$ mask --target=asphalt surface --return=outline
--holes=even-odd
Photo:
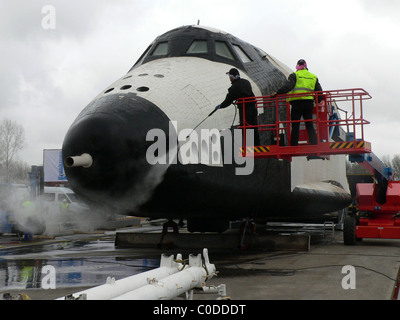
[[[206,285],[226,284],[227,295],[233,300],[386,300],[397,299],[396,287],[400,263],[400,240],[391,240],[365,239],[354,246],[344,246],[342,239],[342,232],[337,231],[333,234],[314,237],[309,251],[298,251],[244,250],[236,248],[219,250],[209,249],[210,262],[215,265],[219,275],[209,280]],[[114,244],[115,232],[107,231],[89,234],[75,234],[56,237],[52,239],[36,239],[31,242],[24,242],[12,235],[0,236],[0,295],[8,293],[15,299],[22,297],[28,297],[33,300],[53,300],[87,288],[104,284],[109,276],[117,280],[158,267],[162,253],[173,254],[181,253],[185,259],[190,254],[198,254],[198,248],[195,253],[188,249],[182,250],[150,248],[116,248]],[[56,276],[55,288],[44,288],[50,285],[45,280],[48,266],[52,266]],[[194,300],[215,299],[219,296],[214,294],[206,295],[194,294]],[[150,229],[132,228],[137,231],[159,231],[161,227],[150,227]]]

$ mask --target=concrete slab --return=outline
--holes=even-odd
[[[227,293],[232,299],[251,300],[380,300],[398,299],[394,296],[400,264],[400,242],[393,240],[366,240],[355,246],[344,246],[340,232],[330,243],[314,244],[309,252],[290,253],[286,252],[273,252],[250,256],[246,261],[226,262],[220,261],[216,269],[220,271],[220,277],[211,279],[210,284],[225,283],[227,288]],[[351,283],[349,268],[344,266],[354,267],[354,288],[348,288]]]

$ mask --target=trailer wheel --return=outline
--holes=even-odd
[[[355,245],[357,240],[355,231],[356,229],[356,219],[354,216],[350,215],[347,214],[344,220],[343,235],[344,244],[347,245]]]

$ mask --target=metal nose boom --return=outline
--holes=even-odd
[[[79,156],[70,156],[65,158],[64,161],[64,166],[69,168],[73,167],[77,167],[81,166],[84,168],[89,168],[92,166],[93,162],[92,156],[90,154],[86,153],[83,154]]]

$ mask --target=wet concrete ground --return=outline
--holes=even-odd
[[[207,281],[208,285],[226,284],[228,296],[233,300],[364,300],[386,300],[397,298],[395,289],[400,265],[400,240],[364,240],[355,246],[344,246],[341,231],[336,231],[334,235],[329,235],[312,240],[310,251],[293,252],[293,251],[244,250],[235,249],[222,251],[215,249],[209,250],[210,263],[215,263],[219,276]],[[24,293],[34,300],[52,300],[91,287],[103,284],[109,276],[119,279],[158,267],[161,253],[173,254],[182,253],[184,258],[201,252],[169,250],[128,248],[120,249],[114,247],[115,231],[96,234],[79,234],[59,237],[49,240],[36,240],[31,243],[24,243],[12,236],[0,237],[0,294],[7,292],[14,296],[19,293]],[[56,289],[43,289],[44,267],[49,265],[54,266],[56,274]],[[216,299],[216,295],[195,295],[193,299]],[[346,266],[354,267],[354,278],[348,278],[352,274],[342,268]],[[160,227],[154,227],[148,230],[158,231]],[[355,288],[345,288],[355,284]]]
[[[37,239],[31,242],[20,241],[16,236],[0,236],[0,293],[8,292],[17,293],[27,293],[31,299],[52,299],[63,296],[63,292],[76,292],[75,288],[90,287],[104,284],[109,275],[118,279],[158,267],[160,258],[157,252],[153,256],[136,253],[131,250],[120,250],[115,248],[114,243],[115,232],[106,232],[87,234],[78,234],[56,237],[52,239]],[[44,267],[49,265],[54,266],[56,273],[56,290],[50,289],[46,290],[42,288],[42,280],[47,273]]]

